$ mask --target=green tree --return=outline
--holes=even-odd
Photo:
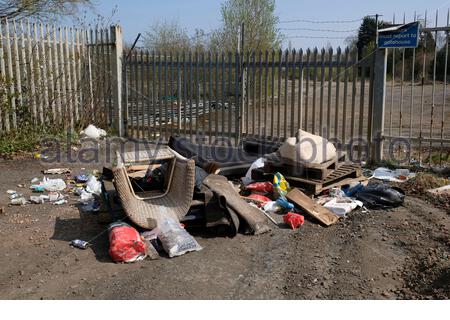
[[[234,51],[238,49],[240,38],[240,31],[242,23],[244,23],[245,29],[244,36],[245,50],[253,51],[257,52],[272,49],[278,49],[282,41],[282,36],[277,27],[279,19],[275,14],[275,0],[229,0],[221,5],[222,27],[214,32],[211,38],[211,48],[215,50]]]
[[[60,15],[73,15],[77,13],[80,6],[84,6],[91,5],[91,0],[0,0],[0,18],[17,18],[17,19],[29,17],[50,18]]]

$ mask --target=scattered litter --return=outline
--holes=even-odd
[[[45,192],[45,187],[41,185],[33,185],[29,188],[34,192],[37,193],[41,193]]]
[[[119,263],[131,263],[143,260],[146,258],[146,245],[137,231],[126,223],[120,222],[118,223],[114,223],[109,226],[109,240],[110,244],[109,253],[113,261]]]
[[[95,176],[90,176],[87,182],[86,189],[87,192],[97,195],[101,195],[102,191],[102,186],[100,182]]]
[[[90,243],[82,240],[76,239],[77,240],[72,240],[70,244],[72,247],[80,249],[85,250],[90,246]]]
[[[282,211],[284,209],[275,201],[270,201],[272,202],[268,202],[263,208],[264,211],[268,213],[277,213]]]
[[[20,184],[16,186],[19,188],[26,188],[26,185],[24,184]]]
[[[10,203],[12,205],[18,206],[25,205],[28,203],[26,199],[24,198],[15,198],[17,199],[12,199]]]
[[[51,192],[53,193],[49,193],[48,198],[49,201],[52,202],[56,202],[62,200],[66,199],[65,198],[64,195],[60,194],[62,193],[56,192]]]
[[[43,196],[30,196],[30,202],[33,204],[41,204],[45,203],[45,198],[44,200]]]
[[[260,207],[264,206],[268,203],[272,201],[270,198],[257,194],[252,194],[245,198],[244,199],[256,202],[259,208]]]
[[[373,174],[373,178],[380,180],[392,182],[404,182],[416,176],[415,174],[410,172],[410,170],[406,169],[401,169],[391,170],[387,168],[379,168],[375,170]]]
[[[366,207],[376,209],[387,209],[396,207],[401,206],[404,202],[405,197],[405,193],[401,189],[393,187],[383,184],[372,184],[360,190],[356,195],[356,199],[362,202]]]
[[[95,213],[100,211],[101,205],[94,199],[91,200],[91,201],[84,203],[81,204],[80,208],[81,212],[86,213]]]
[[[340,217],[346,217],[346,215],[354,210],[359,207],[363,207],[363,203],[361,201],[350,199],[352,198],[344,197],[336,197],[338,198],[333,198],[333,199],[324,204],[324,207],[331,211],[335,214]]]
[[[64,199],[63,200],[59,200],[55,202],[54,201],[54,205],[63,205],[68,203],[68,201]]]
[[[101,129],[98,128],[93,125],[89,125],[86,129],[80,132],[81,135],[93,139],[99,139],[105,137],[107,134],[105,130]]]
[[[48,159],[48,156],[44,155],[40,153],[35,153],[34,156],[35,159]]]
[[[36,184],[40,182],[41,180],[38,178],[34,178],[31,180],[31,184]]]
[[[431,189],[427,191],[430,193],[436,195],[442,195],[447,194],[445,195],[450,195],[450,185],[449,185],[434,189]]]
[[[273,185],[274,189],[275,192],[278,197],[285,197],[290,190],[290,186],[288,182],[286,180],[284,176],[280,173],[276,173],[274,177]]]
[[[17,193],[13,193],[15,194],[11,194],[9,198],[11,199],[9,200],[19,199],[17,198],[22,198],[23,196],[23,194]]]
[[[183,255],[189,252],[202,250],[202,248],[194,238],[184,229],[176,222],[170,218],[165,217],[162,222],[160,228],[159,226],[160,232],[158,237],[161,242],[164,249],[171,258],[174,257]]]
[[[292,203],[288,202],[284,197],[280,197],[276,202],[278,205],[287,210],[293,210],[295,207]]]
[[[94,195],[91,193],[90,193],[83,189],[80,194],[80,202],[85,204],[90,202],[94,200]]]
[[[343,190],[345,194],[347,197],[351,197],[353,196],[361,190],[364,186],[362,183],[358,183],[358,184],[354,186],[350,186],[346,189]]]
[[[73,190],[74,195],[79,196],[81,197],[85,191],[87,193],[84,188],[80,187],[77,187],[74,189]],[[81,199],[82,201],[84,200],[82,199]]]
[[[10,195],[16,194],[18,192],[14,190],[7,190],[7,194]]]
[[[75,177],[75,181],[79,183],[85,183],[89,180],[89,176],[88,176],[84,174],[80,175],[76,175]]]
[[[294,230],[295,230],[301,226],[303,226],[305,222],[305,220],[304,216],[294,213],[290,212],[283,217],[283,221],[287,224]]]
[[[272,183],[268,182],[261,182],[259,183],[255,183],[251,184],[246,187],[247,190],[265,193],[271,193],[274,191],[274,187]]]
[[[251,184],[250,183],[254,180],[252,180],[252,171],[256,169],[263,168],[265,159],[263,158],[259,158],[261,159],[257,159],[251,166],[247,172],[245,176],[242,180],[245,185]]]
[[[41,184],[42,187],[48,192],[53,192],[62,191],[66,189],[66,183],[61,179],[52,179],[44,178]]]
[[[67,168],[54,168],[56,169],[51,169],[45,170],[44,169],[43,174],[54,175],[70,174],[71,172],[71,170]]]

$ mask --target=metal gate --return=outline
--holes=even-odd
[[[124,71],[126,90],[126,108],[127,134],[133,137],[164,141],[174,134],[185,136],[195,141],[212,144],[218,141],[236,145],[246,138],[281,140],[295,135],[301,129],[327,137],[343,148],[359,146],[359,152],[368,149],[360,147],[369,139],[369,118],[372,68],[370,56],[358,61],[356,52],[338,49],[336,50],[277,51],[237,53],[214,53],[206,52],[169,54],[136,51],[128,58]]]
[[[441,165],[450,163],[450,126],[447,122],[450,118],[450,98],[447,92],[447,84],[449,73],[449,35],[450,29],[448,12],[445,26],[441,26],[439,20],[439,12],[437,12],[432,23],[426,13],[421,23],[421,40],[418,49],[388,49],[388,55],[385,120],[384,138],[388,142],[385,151],[385,157],[399,164],[414,164],[430,166]],[[415,22],[418,17],[414,17]]]

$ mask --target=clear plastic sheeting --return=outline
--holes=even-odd
[[[392,182],[404,182],[416,176],[415,174],[410,172],[410,170],[406,169],[401,169],[391,170],[387,168],[379,168],[374,171],[372,178],[374,178],[380,180]]]
[[[171,258],[183,255],[189,252],[202,250],[202,247],[198,243],[186,230],[182,228],[178,222],[176,222],[172,219],[165,217],[163,221],[159,227],[159,232],[158,237],[161,242],[164,249]]]

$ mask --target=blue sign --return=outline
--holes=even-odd
[[[419,43],[419,22],[408,23],[410,24],[399,25],[395,26],[384,29],[378,30],[378,44],[379,48],[417,48]]]

